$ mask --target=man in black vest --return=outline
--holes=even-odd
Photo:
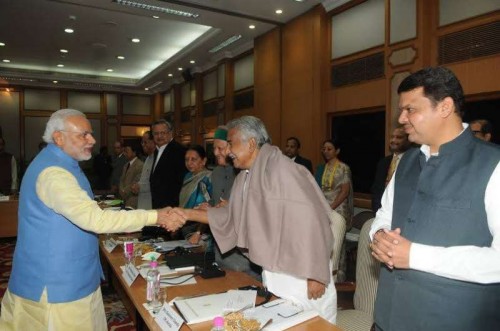
[[[300,146],[301,146],[299,139],[295,137],[288,137],[287,141],[284,154],[288,156],[290,158],[296,163],[303,165],[305,167],[312,173],[312,164],[310,160],[299,155]]]
[[[375,309],[375,329],[385,331],[432,330],[500,330],[500,316],[498,309],[500,302],[500,210],[498,202],[500,191],[500,148],[475,138],[468,125],[461,122],[464,105],[463,91],[459,81],[449,69],[438,67],[420,70],[403,80],[398,89],[400,114],[399,120],[409,135],[409,140],[423,146],[408,150],[401,160],[394,176],[387,187],[382,203],[371,231],[373,256],[382,263]]]

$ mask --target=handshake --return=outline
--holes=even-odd
[[[158,215],[157,218],[157,224],[167,230],[173,232],[177,230],[183,226],[187,220],[187,216],[185,212],[182,208],[176,208],[167,207],[157,210]]]

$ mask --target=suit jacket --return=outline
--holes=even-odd
[[[297,155],[294,161],[299,164],[303,165],[304,166],[312,173],[312,162],[308,159],[304,158],[299,155]]]
[[[122,173],[120,180],[119,189],[120,197],[124,200],[125,206],[129,206],[137,209],[138,195],[134,194],[131,190],[131,186],[135,183],[139,182],[142,171],[143,165],[143,161],[138,158],[137,157],[127,170],[128,162],[124,165]]]
[[[112,167],[113,169],[111,175],[111,186],[115,186],[118,188],[122,172],[124,166],[128,161],[124,154],[123,153],[116,157],[112,158]]]
[[[387,175],[393,156],[393,154],[390,154],[379,161],[377,165],[374,181],[371,188],[372,196],[372,209],[375,213],[381,206],[381,202],[382,196],[385,190],[385,183]]]
[[[184,177],[187,172],[184,159],[186,150],[183,146],[174,140],[172,140],[166,147],[161,156],[156,166],[151,173],[150,182],[152,201],[152,208],[155,209],[162,208],[168,206],[174,207],[179,205],[179,194],[182,187]],[[158,151],[155,151],[155,163],[157,157]]]

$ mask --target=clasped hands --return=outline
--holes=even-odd
[[[157,224],[159,225],[168,231],[174,232],[183,226],[187,220],[187,217],[183,209],[179,208],[166,207],[161,209],[157,210],[158,215],[157,218]]]
[[[409,259],[411,243],[409,240],[401,236],[401,228],[397,228],[394,230],[390,230],[384,229],[377,231],[373,237],[373,240],[370,246],[374,258],[383,263],[389,268],[408,269],[409,267]]]

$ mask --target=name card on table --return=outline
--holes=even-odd
[[[172,309],[168,303],[165,303],[155,317],[155,320],[160,327],[162,331],[178,331],[181,327],[184,321],[181,316]]]
[[[104,247],[108,253],[111,253],[115,248],[118,244],[113,238],[109,238],[104,241]]]
[[[130,287],[139,274],[139,272],[138,270],[133,264],[129,263],[122,268],[123,271],[122,276],[125,280],[128,286]]]

